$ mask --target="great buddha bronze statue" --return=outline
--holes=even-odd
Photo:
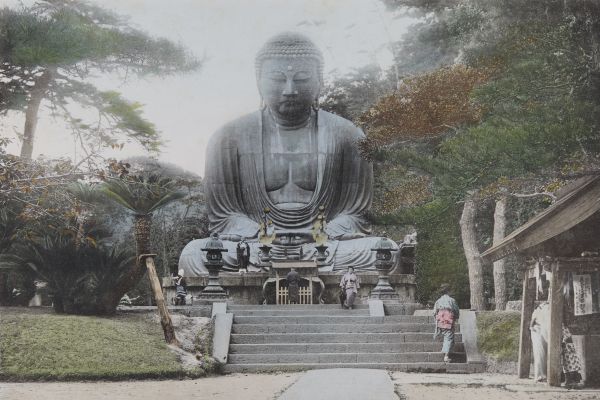
[[[313,236],[313,226],[321,214],[325,215],[328,253],[325,270],[343,270],[352,265],[357,271],[374,268],[375,254],[371,249],[379,238],[370,236],[370,228],[363,216],[370,206],[372,195],[372,166],[360,156],[356,143],[365,135],[352,122],[318,108],[318,98],[323,82],[323,57],[318,48],[305,36],[294,33],[282,33],[268,40],[256,57],[256,76],[263,107],[259,110],[228,123],[213,135],[207,149],[205,187],[211,232],[218,233],[228,251],[224,256],[225,266],[234,269],[238,263],[235,257],[237,243],[244,238],[250,246],[250,270],[257,270],[259,246],[258,235],[266,210],[274,228],[273,257],[285,257],[295,253],[296,258],[307,260],[315,257],[316,251]],[[179,265],[188,277],[206,273],[201,249],[206,238],[189,242],[182,252]]]

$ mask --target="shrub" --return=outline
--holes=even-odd
[[[479,350],[486,355],[490,356],[500,361],[517,361],[518,357],[519,337],[521,313],[512,311],[494,311],[492,312],[479,312],[477,315],[477,333]]]
[[[87,235],[85,241],[77,244],[73,234],[50,230],[32,235],[29,239],[16,244],[10,254],[2,258],[2,265],[25,269],[31,269],[42,279],[48,282],[48,289],[53,298],[54,310],[59,313],[78,314],[114,314],[114,307],[103,302],[104,294],[111,291],[122,274],[134,260],[133,252],[111,243],[102,243],[102,233],[97,231],[95,237]]]

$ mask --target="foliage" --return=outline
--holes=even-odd
[[[133,254],[111,243],[104,243],[106,232],[102,232],[97,229],[88,229],[85,236],[85,241],[79,244],[76,240],[76,232],[65,230],[46,230],[31,234],[28,238],[15,244],[9,254],[5,254],[0,260],[0,266],[34,270],[36,276],[48,282],[48,288],[53,298],[53,304],[56,312],[72,314],[110,314],[115,310],[107,309],[101,299],[103,295],[111,290],[134,261]]]
[[[55,299],[66,298],[65,304],[55,301],[58,309],[71,313],[113,313],[122,296],[137,285],[145,271],[133,261],[120,265],[124,254],[134,255],[135,249],[126,233],[130,233],[131,220],[123,208],[108,200],[100,188],[111,183],[122,192],[115,191],[121,198],[144,213],[154,211],[158,222],[149,232],[151,240],[158,254],[157,265],[162,266],[161,274],[166,275],[175,270],[180,252],[191,236],[199,237],[193,225],[203,217],[203,199],[201,185],[198,178],[172,165],[164,165],[145,158],[132,159],[126,162],[111,161],[106,169],[100,171],[91,179],[107,181],[101,185],[76,179],[85,176],[73,172],[70,163],[40,160],[30,161],[0,153],[0,159],[8,168],[0,171],[6,179],[0,182],[0,201],[4,206],[0,215],[0,225],[4,227],[0,241],[2,258],[12,257],[11,270],[4,268],[0,280],[0,298],[4,304],[12,304],[18,300],[11,295],[14,288],[30,294],[33,289],[33,279],[53,279],[50,289],[55,293]],[[101,220],[110,230],[97,237],[86,232]],[[31,265],[36,265],[36,273],[25,263],[27,259],[40,255]],[[181,200],[164,209],[156,209],[175,199]]]
[[[16,9],[6,8],[0,9],[0,104],[0,112],[15,110],[20,112],[43,99],[48,100],[53,114],[66,121],[86,155],[86,161],[94,165],[100,148],[107,146],[121,146],[132,140],[142,145],[145,149],[156,152],[161,144],[159,135],[154,126],[141,115],[141,104],[124,99],[116,91],[101,91],[84,79],[99,72],[120,74],[124,79],[130,75],[163,75],[196,70],[200,64],[181,46],[164,39],[151,37],[128,26],[123,18],[101,8],[82,1],[47,0],[38,2],[32,6]],[[27,141],[31,146],[35,127],[27,131],[27,123],[38,115],[26,115],[25,137],[22,155],[31,158],[30,150],[24,151]],[[77,106],[94,110],[97,119],[86,117],[79,111]]]
[[[206,373],[200,369],[189,371],[184,369],[178,361],[176,355],[169,350],[162,339],[162,333],[158,325],[143,317],[122,316],[107,318],[55,315],[36,312],[26,309],[3,309],[0,327],[0,377],[5,380],[118,380],[152,378],[166,378],[199,377]]]
[[[370,107],[377,102],[380,97],[393,91],[396,85],[391,82],[389,76],[377,65],[374,64],[355,69],[345,75],[334,78],[331,82],[327,82],[324,88],[321,96],[319,105],[323,110],[331,112],[350,120],[355,120]]]
[[[502,0],[492,3],[482,0],[458,0],[417,2],[410,0],[385,0],[389,9],[422,17],[396,46],[396,69],[406,76],[400,90],[382,98],[359,118],[368,138],[362,143],[364,155],[376,163],[374,221],[394,221],[416,227],[419,234],[417,261],[421,275],[434,280],[444,264],[459,265],[465,262],[461,251],[445,250],[449,258],[435,261],[439,238],[428,233],[428,227],[420,222],[420,211],[434,204],[460,204],[470,193],[477,193],[478,215],[477,230],[479,248],[491,246],[491,206],[497,194],[508,195],[521,200],[511,201],[507,216],[509,231],[525,221],[532,212],[550,204],[555,191],[571,179],[587,174],[598,173],[600,162],[598,97],[600,62],[600,9],[596,2]],[[457,232],[458,214],[439,220],[434,229],[440,232]],[[509,292],[514,297],[521,291],[512,279],[515,272],[515,260],[509,262]],[[418,196],[400,200],[413,185]],[[419,295],[426,301],[429,290],[421,285]]]
[[[186,194],[177,190],[173,179],[152,173],[141,172],[135,175],[131,175],[124,178],[110,178],[105,183],[102,190],[108,197],[127,209],[138,215],[147,215],[173,201],[183,198]]]
[[[456,65],[448,68],[444,68],[406,80],[398,91],[392,95],[381,98],[376,105],[360,116],[359,122],[368,133],[367,139],[360,145],[364,154],[368,155],[377,149],[394,142],[403,140],[435,137],[450,130],[456,130],[463,125],[480,121],[482,111],[480,106],[471,101],[470,94],[475,86],[485,81],[489,75],[489,71],[470,68],[463,65]]]
[[[505,312],[496,311],[492,312],[479,312],[477,315],[477,341],[479,349],[483,354],[490,356],[500,361],[517,361],[519,345],[519,335],[521,316],[520,312]]]
[[[501,75],[476,90],[473,95],[477,101],[486,105],[487,111],[481,123],[446,141],[440,148],[439,158],[450,166],[447,187],[461,187],[465,190],[485,186],[506,178],[510,181],[517,179],[533,181],[537,178],[548,181],[554,179],[563,172],[590,168],[589,164],[595,164],[600,148],[596,129],[599,104],[589,101],[587,94],[591,78],[583,56],[578,57],[576,48],[577,43],[566,25],[551,27],[531,26],[517,30],[520,35],[530,35],[529,43],[523,44],[513,53],[512,39],[500,44],[499,50],[510,47],[504,54],[506,66]],[[465,177],[471,180],[467,184]]]
[[[142,162],[138,167],[128,168],[120,172],[119,177],[109,177],[103,184],[102,191],[113,201],[132,212],[134,217],[133,230],[136,247],[136,261],[127,272],[126,277],[115,286],[110,302],[116,307],[122,295],[136,287],[147,270],[141,265],[140,256],[146,254],[155,254],[158,249],[152,246],[152,240],[153,212],[158,210],[185,197],[187,194],[179,190],[178,182],[181,180],[169,175],[166,169],[161,167],[158,163],[150,164]],[[169,263],[165,242],[161,251],[165,257],[163,263]],[[130,163],[124,164],[129,167]]]
[[[374,222],[383,225],[411,225],[418,233],[416,251],[417,300],[423,304],[432,304],[439,297],[437,291],[442,283],[449,283],[452,288],[452,294],[462,308],[469,304],[468,279],[465,259],[461,244],[460,231],[456,222],[460,214],[460,209],[454,204],[439,200],[435,200],[415,207],[405,207],[392,214],[382,214],[374,217]]]
[[[495,10],[488,2],[478,7],[478,1],[444,0],[422,1],[406,0],[383,0],[392,11],[396,9],[399,14],[407,12],[421,17],[417,23],[413,24],[401,40],[395,43],[396,66],[402,74],[410,76],[433,70],[456,63],[461,63],[464,49],[473,43],[481,42],[483,34],[494,34],[495,30],[489,25],[491,10]]]

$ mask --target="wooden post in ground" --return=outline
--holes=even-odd
[[[518,374],[519,378],[528,378],[529,376],[532,357],[532,348],[530,326],[532,315],[534,308],[535,300],[536,280],[529,277],[529,270],[526,270],[524,276],[523,281],[522,312],[520,330],[519,355],[518,360]]]
[[[563,311],[563,298],[562,287],[564,272],[560,271],[558,262],[555,261],[552,265],[552,277],[550,283],[549,294],[550,320],[548,346],[547,371],[547,381],[550,386],[560,386],[561,380],[561,361],[560,363]]]
[[[174,328],[166,304],[154,262],[154,254],[144,254],[140,256],[140,260],[144,258],[150,283],[160,317],[165,339],[168,344],[179,346],[179,343],[175,335]]]

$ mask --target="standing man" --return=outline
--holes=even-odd
[[[173,277],[173,281],[175,286],[176,292],[175,305],[186,305],[187,290],[187,286],[184,276],[183,278],[184,270],[180,269],[177,276]]]
[[[348,271],[343,275],[340,284],[340,286],[347,296],[343,305],[347,310],[348,308],[353,309],[356,296],[360,287],[359,283],[358,278],[354,272],[354,267],[348,267]]]
[[[543,302],[537,306],[532,315],[530,326],[534,365],[534,377],[535,381],[540,382],[546,381],[547,377],[547,348],[549,319],[549,306],[548,302]]]
[[[450,289],[449,284],[442,284],[440,289],[441,297],[435,302],[434,309],[434,315],[436,322],[436,330],[434,336],[434,340],[441,334],[443,337],[442,353],[444,353],[444,362],[449,363],[451,360],[449,354],[454,344],[454,333],[455,323],[459,317],[459,308],[457,302],[449,295]]]
[[[550,323],[550,308],[549,304],[546,300],[536,307],[532,315],[532,319],[530,325],[534,364],[534,379],[538,382],[546,381],[547,374],[548,331]],[[563,323],[562,327],[561,348],[561,364],[565,380],[565,387],[570,388],[578,387],[582,379],[581,372],[581,361],[574,345],[570,331],[567,326]]]
[[[247,268],[249,263],[250,253],[250,247],[248,243],[243,238],[237,245],[236,250],[238,263],[240,272],[247,272]]]
[[[290,304],[299,304],[299,285],[300,277],[298,273],[295,268],[291,268],[290,272],[286,275],[286,279],[288,287],[289,300]]]

